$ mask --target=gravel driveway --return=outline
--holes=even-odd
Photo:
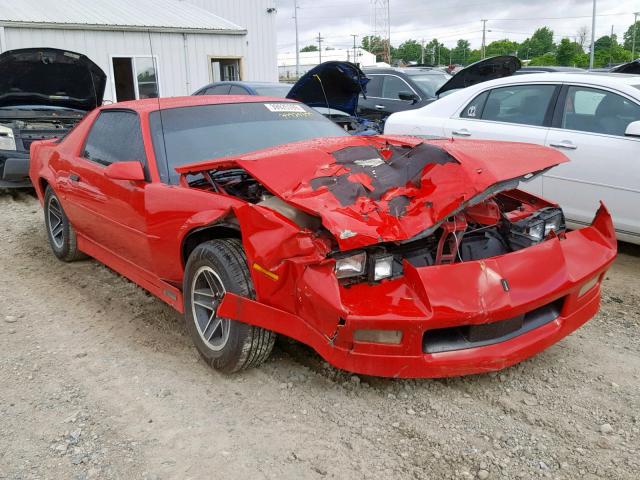
[[[40,205],[29,193],[0,193],[0,479],[224,479],[355,479],[542,478],[565,479],[637,479],[640,468],[640,248],[625,245],[605,284],[602,313],[577,332],[536,357],[499,373],[444,380],[401,381],[352,376],[332,369],[313,352],[294,342],[280,341],[269,361],[261,368],[227,377],[213,372],[199,358],[177,313],[127,280],[92,260],[67,265],[55,259],[46,242]]]

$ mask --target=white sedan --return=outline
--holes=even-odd
[[[619,240],[640,244],[640,76],[603,73],[542,73],[509,77],[482,83],[457,91],[422,108],[393,114],[386,121],[384,133],[391,134],[516,141],[545,145],[561,150],[570,158],[570,162],[556,167],[522,187],[557,202],[564,208],[568,224],[575,228],[589,223],[599,201],[603,201],[612,213]]]

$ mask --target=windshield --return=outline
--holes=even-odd
[[[162,181],[169,183],[177,183],[179,176],[175,171],[176,167],[191,163],[223,157],[243,154],[252,151],[288,143],[322,137],[349,136],[344,130],[309,107],[298,103],[245,103],[210,105],[175,108],[150,113],[150,125],[159,173]]]
[[[410,77],[418,86],[423,93],[430,97],[436,97],[436,91],[449,80],[450,76],[444,73],[441,74],[437,73],[429,73],[431,74],[414,75],[410,75]]]
[[[263,96],[268,96],[272,97],[285,98],[291,89],[292,85],[288,85],[284,85],[264,86],[255,86],[253,87],[258,95]]]

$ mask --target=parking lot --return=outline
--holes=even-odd
[[[122,478],[532,478],[637,479],[640,427],[640,277],[640,249],[625,244],[604,285],[602,312],[580,330],[534,358],[499,373],[444,380],[391,380],[352,376],[330,368],[314,352],[295,343],[280,341],[266,365],[229,377],[215,372],[201,361],[177,312],[109,269],[92,260],[67,264],[57,261],[48,248],[39,203],[30,193],[14,192],[0,194],[0,213],[4,226],[0,234],[0,351],[0,479]]]

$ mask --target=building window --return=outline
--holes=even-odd
[[[240,68],[240,58],[214,58],[210,57],[211,75],[212,82],[225,81],[237,81],[242,80]]]
[[[157,58],[149,56],[133,56],[129,57],[112,57],[113,75],[114,83],[115,87],[116,101],[122,101],[149,98],[157,98],[160,93],[158,79]]]

